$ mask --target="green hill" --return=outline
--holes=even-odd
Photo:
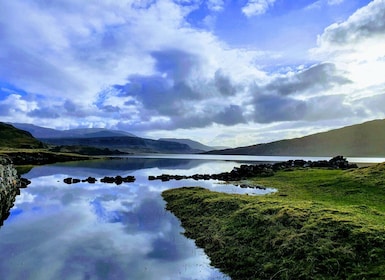
[[[0,122],[0,148],[23,148],[21,149],[29,148],[33,149],[34,148],[42,148],[42,143],[33,137],[29,132],[15,128],[14,126]]]
[[[345,127],[325,132],[309,135],[304,137],[277,141],[268,143],[230,149],[208,152],[213,154],[244,155],[289,156],[325,156],[330,157],[336,155],[341,155],[353,157],[385,157],[385,120],[374,120],[364,123]]]

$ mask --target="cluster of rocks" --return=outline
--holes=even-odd
[[[342,156],[336,156],[329,160],[312,161],[298,160],[291,160],[284,162],[249,165],[242,165],[239,167],[234,167],[231,172],[225,172],[217,174],[196,174],[188,176],[184,175],[174,175],[164,174],[157,176],[149,176],[148,180],[159,180],[163,181],[187,179],[202,180],[208,180],[213,179],[223,181],[236,181],[245,180],[252,177],[266,177],[273,176],[276,171],[281,170],[290,170],[294,168],[318,168],[341,169],[357,168],[357,164],[351,164]]]
[[[291,160],[284,162],[275,163],[271,165],[271,168],[275,171],[293,168],[318,168],[341,169],[348,169],[355,168],[359,167],[355,164],[352,164],[347,161],[347,159],[342,156],[336,156],[329,160],[310,161],[300,160]]]
[[[163,182],[174,180],[192,179],[197,180],[208,180],[231,181],[238,181],[245,180],[252,177],[264,177],[273,176],[276,171],[281,170],[289,170],[295,168],[318,168],[341,169],[357,168],[357,164],[351,164],[342,156],[336,156],[329,160],[314,161],[296,160],[290,160],[285,162],[248,165],[242,165],[239,167],[234,167],[231,172],[225,172],[217,174],[205,174],[183,175],[176,175],[164,174],[157,176],[148,176],[148,180],[160,180]],[[109,177],[100,178],[100,182],[107,183],[114,183],[118,185],[135,181],[135,177],[131,176],[121,177],[123,176]],[[64,183],[71,184],[82,182],[94,183],[98,180],[90,176],[89,178],[83,180],[69,177],[64,179]]]
[[[128,176],[124,177],[117,175],[119,176],[112,177],[106,176],[100,179],[100,182],[105,183],[114,183],[117,185],[119,185],[123,183],[128,183],[135,182],[136,178],[133,176]],[[85,179],[81,179],[69,177],[62,180],[67,184],[74,184],[82,182],[87,182],[92,184],[98,181],[97,179],[93,177],[89,177]]]
[[[14,206],[15,197],[20,194],[20,188],[26,187],[30,182],[28,179],[20,178],[16,170],[13,166],[12,162],[10,158],[6,156],[0,156],[0,226],[3,224],[4,220],[8,217],[10,213],[10,209]]]

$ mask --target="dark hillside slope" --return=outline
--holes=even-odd
[[[209,152],[213,154],[246,155],[305,156],[326,156],[330,157],[336,155],[341,155],[353,157],[385,157],[385,120],[375,120],[359,124],[345,127],[321,133],[311,135],[300,138],[276,141],[274,142],[243,147]]]
[[[161,138],[158,140],[164,141],[175,142],[188,145],[189,146],[193,149],[204,151],[208,151],[216,149],[215,147],[211,147],[203,144],[199,142],[189,139],[168,138]]]
[[[136,136],[125,131],[105,129],[103,128],[86,128],[63,130],[59,130],[37,126],[32,124],[24,123],[9,123],[17,128],[30,132],[34,137],[38,139],[45,138],[89,138],[124,136],[130,136],[134,137]]]
[[[3,148],[38,148],[42,147],[42,143],[33,137],[29,132],[22,130],[16,128],[11,125],[0,122],[0,147]]]
[[[203,151],[193,149],[185,144],[175,142],[156,140],[141,138],[137,137],[123,136],[118,137],[104,137],[82,138],[50,138],[40,139],[45,143],[58,146],[62,145],[69,146],[84,146],[101,148],[116,149],[123,152],[144,153],[197,153]]]

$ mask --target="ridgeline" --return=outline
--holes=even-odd
[[[277,141],[249,146],[207,152],[211,154],[236,155],[280,156],[333,156],[339,154],[350,157],[385,157],[385,126],[385,120],[374,120],[364,123],[345,127],[325,132],[310,135],[299,138],[281,140]]]

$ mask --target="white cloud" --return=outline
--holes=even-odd
[[[247,4],[242,8],[242,12],[248,17],[264,14],[275,2],[277,0],[249,0]]]
[[[344,2],[346,0],[327,0],[328,5],[338,5]]]
[[[224,7],[224,0],[208,0],[207,3],[207,7],[211,10],[212,10],[216,12],[222,11]]]
[[[381,73],[385,72],[385,48],[382,47],[385,45],[385,24],[384,20],[385,14],[385,1],[381,0],[374,0],[366,6],[358,10],[345,21],[340,23],[333,24],[326,28],[323,33],[318,38],[318,48],[311,50],[312,57],[320,59],[332,61],[341,69],[345,69],[348,73],[348,78],[353,81],[351,88],[352,95],[356,92],[364,92],[363,89],[380,85],[385,85]],[[366,90],[366,94],[379,94],[375,92],[370,93]]]
[[[2,84],[2,92],[8,96],[0,100],[0,112],[3,121],[15,121],[32,122],[39,125],[61,128],[84,127],[120,127],[131,131],[136,130],[151,137],[147,129],[160,137],[162,133],[169,135],[168,129],[176,129],[188,138],[189,133],[208,135],[214,140],[213,129],[231,132],[243,130],[250,131],[257,121],[264,122],[291,121],[314,120],[327,117],[327,112],[317,112],[317,103],[323,108],[334,104],[337,111],[332,114],[336,118],[346,114],[357,114],[358,109],[372,103],[364,98],[380,93],[385,87],[382,75],[385,71],[385,51],[384,0],[376,0],[358,11],[345,21],[331,25],[318,37],[318,47],[312,51],[312,62],[301,58],[302,69],[292,65],[280,68],[270,67],[273,53],[249,48],[231,47],[210,31],[194,28],[189,15],[198,7],[204,17],[220,17],[220,12],[227,8],[225,0],[200,1],[194,0],[93,1],[86,4],[74,0],[42,1],[27,1],[15,0],[0,2],[1,17],[0,72],[1,81],[39,97],[35,99],[16,92],[12,93]],[[248,17],[265,13],[275,4],[275,0],[246,0],[242,12]],[[340,4],[342,0],[322,0],[314,2],[321,7]],[[233,136],[237,144],[252,141],[250,137],[240,133],[238,138]],[[273,61],[282,66],[288,53],[283,52]],[[269,73],[260,69],[262,63],[269,68]],[[305,112],[289,112],[294,108]],[[356,106],[350,111],[347,106]]]

